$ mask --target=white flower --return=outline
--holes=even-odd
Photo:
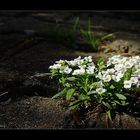
[[[68,67],[67,67],[64,69],[64,73],[68,74],[71,73],[72,69]]]
[[[117,55],[113,57],[109,60],[113,63],[111,64],[118,64],[120,62],[121,58],[121,56],[119,55]]]
[[[138,65],[137,63],[134,67],[137,69],[140,69],[140,63]]]
[[[76,61],[81,59],[81,56],[78,56],[80,57],[73,59]]]
[[[101,94],[106,92],[106,89],[99,87],[101,88],[97,88],[96,91],[98,94]]]
[[[92,62],[92,56],[88,56],[88,57],[83,58],[88,62]]]
[[[129,89],[127,88],[131,88],[132,82],[130,80],[126,80],[125,82],[124,80],[124,88]]]
[[[124,65],[122,64],[116,64],[114,68],[116,71],[123,71],[124,69]]]
[[[88,62],[88,66],[95,66],[94,62],[90,62],[89,64]]]
[[[105,82],[109,82],[111,80],[111,76],[109,75],[103,75],[103,79],[101,79]]]
[[[107,62],[107,67],[109,67],[112,63],[109,59]]]
[[[123,57],[120,61],[120,63],[124,64],[127,60],[129,58]]]
[[[140,86],[140,82],[138,82],[137,85],[138,89]]]
[[[103,81],[98,81],[100,82],[96,82],[96,86],[99,87],[103,87],[105,85],[101,82]]]
[[[138,77],[131,77],[131,79],[130,79],[133,84],[137,84],[138,82]]]
[[[116,80],[114,81],[119,82],[124,75],[124,73],[120,71],[114,74],[116,74]]]
[[[86,65],[82,65],[78,66],[80,69],[85,69],[86,67]]]
[[[87,69],[87,71],[86,69],[87,74],[94,74],[94,69],[92,70]]]
[[[99,73],[96,75],[96,78],[98,78],[102,80],[103,76],[101,72],[97,72]]]
[[[95,66],[94,65],[92,66],[88,66],[86,72],[89,74],[93,74],[94,72]]]
[[[107,71],[102,71],[102,74],[105,75],[107,74]]]
[[[55,64],[51,66],[50,65],[49,69],[60,69],[61,68],[61,64]]]
[[[70,60],[72,61],[65,61],[71,66],[76,66],[77,65],[77,61]]]
[[[119,82],[121,79],[119,76],[113,75],[112,74],[112,79],[117,82]]]
[[[59,61],[56,61],[56,63],[61,64],[65,63],[65,61],[60,59]]]
[[[112,64],[118,64],[119,62],[119,60],[118,59],[114,59],[112,62]]]
[[[85,61],[86,60],[82,59],[77,62],[79,66],[80,65],[83,65]]]
[[[132,56],[132,59],[140,59],[140,56]]]
[[[117,77],[121,79],[124,75],[124,73],[120,71],[115,73]]]
[[[107,73],[111,75],[115,72],[115,69],[111,68],[112,69],[107,69]]]
[[[74,75],[80,75],[85,73],[85,69],[81,69],[83,68],[74,70],[75,71],[71,74]]]
[[[66,60],[65,62],[71,66],[77,66],[81,60],[81,56],[78,56],[80,57],[73,59],[75,60],[69,60],[71,61]]]
[[[92,56],[88,56],[88,61],[91,62],[92,62]]]
[[[133,65],[134,64],[129,61],[126,61],[124,65],[125,65],[126,68],[131,68]]]

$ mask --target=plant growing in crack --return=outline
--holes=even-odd
[[[48,35],[47,38],[52,41],[54,41],[58,43],[60,43],[72,48],[77,48],[81,50],[96,51],[98,51],[99,46],[106,40],[110,38],[114,37],[114,35],[113,33],[105,35],[106,36],[99,36],[95,35],[95,34],[92,29],[93,29],[93,25],[91,24],[91,20],[89,19],[86,27],[80,25],[80,19],[81,18],[77,17],[73,25],[65,25],[65,26],[57,23],[56,25],[48,25],[49,27],[47,34]]]
[[[95,35],[95,34],[92,29],[93,29],[93,24],[92,26],[90,18],[88,21],[87,28],[88,29],[81,28],[80,25],[80,21],[79,17],[77,17],[75,23],[76,26],[74,26],[75,31],[77,27],[78,30],[78,28],[80,29],[80,33],[83,40],[83,42],[84,42],[88,45],[86,46],[90,45],[90,50],[94,51],[98,51],[99,46],[106,40],[109,39],[114,38],[114,33],[110,33],[106,35],[102,36],[99,36]]]
[[[104,112],[106,113],[106,126],[108,127],[109,120],[112,121],[111,112],[118,111],[123,108],[127,108],[131,101],[131,96],[136,90],[140,88],[140,65],[139,60],[140,62],[140,56],[130,57],[125,57],[118,55],[108,58],[106,64],[103,59],[99,59],[97,64],[94,63],[91,56],[85,57],[82,59],[79,55],[79,57],[73,60],[67,61],[69,60],[62,60],[58,61],[53,65],[49,67],[50,71],[51,78],[57,78],[58,82],[62,86],[62,90],[52,98],[57,98],[59,97],[64,99],[67,107],[74,112],[78,112],[86,110],[90,114],[97,112],[99,113]]]

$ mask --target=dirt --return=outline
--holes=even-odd
[[[118,17],[114,18],[110,14],[105,15],[97,13],[90,13],[92,16],[94,26],[93,29],[96,33],[100,33],[102,34],[116,32],[116,39],[110,43],[102,46],[100,52],[87,52],[76,50],[69,46],[51,41],[48,40],[49,29],[50,25],[62,24],[65,27],[69,27],[73,22],[75,18],[79,15],[82,24],[86,25],[89,13],[75,13],[65,12],[64,14],[60,13],[52,12],[45,13],[37,12],[27,12],[22,13],[18,12],[8,12],[4,11],[0,13],[0,94],[1,96],[4,92],[8,92],[8,97],[6,97],[5,102],[11,97],[11,101],[8,102],[4,105],[0,105],[0,124],[2,128],[57,128],[74,127],[72,122],[70,126],[66,126],[65,117],[67,113],[62,109],[61,105],[57,106],[57,102],[51,100],[52,92],[54,95],[57,91],[57,87],[56,83],[51,82],[48,78],[41,81],[44,84],[37,89],[32,86],[27,86],[25,90],[24,82],[29,80],[29,77],[38,73],[43,73],[48,72],[48,67],[53,64],[56,60],[63,59],[72,59],[79,56],[86,56],[91,55],[95,61],[100,57],[106,58],[114,54],[122,54],[127,56],[136,55],[140,55],[140,35],[140,29],[139,31],[140,20],[128,19]],[[41,98],[40,95],[44,95]],[[37,96],[34,97],[35,93]],[[48,97],[43,97],[46,95]],[[40,82],[40,79],[37,81]],[[26,95],[26,98],[23,96]]]
[[[19,99],[18,98],[15,102],[11,102],[9,105],[1,106],[0,107],[0,113],[1,111],[0,118],[0,124],[1,128],[20,128],[24,129],[33,128],[51,128],[56,129],[54,128],[61,129],[66,127],[66,117],[71,114],[65,111],[60,104],[60,100],[51,100],[50,98],[44,97],[32,96],[34,97],[26,97],[26,96]]]
[[[90,128],[110,128],[115,129],[115,128],[119,129],[117,128],[130,129],[138,129],[140,128],[140,124],[137,118],[132,115],[131,115],[124,113],[117,113],[113,116],[115,117],[112,117],[112,120],[108,120],[108,124],[106,120],[106,115],[105,113],[101,113],[99,116],[96,112],[95,115],[92,117],[90,119],[87,124],[88,124],[87,127]]]

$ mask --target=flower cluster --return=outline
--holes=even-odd
[[[127,105],[128,104],[127,99],[128,94],[130,91],[140,87],[140,57],[138,56],[126,57],[120,55],[116,55],[109,58],[108,59],[106,63],[105,63],[103,59],[100,59],[96,65],[93,61],[92,56],[81,58],[81,56],[73,60],[67,61],[69,60],[63,60],[55,61],[57,62],[53,65],[49,67],[51,74],[52,77],[58,77],[60,84],[65,88],[61,92],[56,95],[55,97],[61,96],[65,96],[69,106],[73,109],[76,109],[80,107],[86,107],[86,108],[90,107],[93,103],[97,104],[101,104],[110,110],[115,108],[116,110],[117,106],[123,105]]]
[[[92,57],[90,56],[86,57],[83,59],[82,60],[80,55],[79,57],[75,59],[70,61],[66,60],[62,60],[56,61],[56,63],[52,66],[49,67],[49,69],[55,70],[57,69],[59,73],[63,74],[63,73],[67,74],[76,75],[88,74],[92,74],[94,73],[95,65],[92,60]]]
[[[106,73],[104,74],[106,75],[110,75],[111,78],[109,78],[115,81],[118,82],[123,78],[124,82],[123,85],[124,83],[124,88],[131,88],[131,86],[135,86],[139,87],[140,83],[139,78],[140,80],[140,58],[139,56],[125,57],[118,55],[116,56],[114,56],[110,58],[109,59],[107,62],[107,67],[113,67],[113,69],[107,69]],[[128,70],[130,71],[130,73],[128,77],[125,77],[125,75]],[[108,71],[111,70],[113,71],[112,74],[108,74]]]

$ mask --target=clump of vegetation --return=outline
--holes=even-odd
[[[129,57],[125,57],[118,55],[108,58],[106,63],[102,58],[95,64],[91,56],[85,57],[82,59],[79,55],[79,57],[73,60],[67,61],[69,60],[59,60],[53,65],[49,67],[50,71],[51,78],[56,78],[63,89],[57,94],[52,97],[55,98],[62,98],[65,102],[65,106],[74,112],[80,111],[85,109],[87,113],[92,112],[106,112],[106,118],[107,122],[112,120],[111,113],[113,112],[122,110],[122,108],[129,109],[130,104],[132,104],[132,95],[136,94],[138,89],[140,91],[140,57],[138,56]]]
[[[100,38],[95,36],[93,32],[91,30],[91,24],[89,19],[88,24],[88,29],[86,30],[81,29],[81,33],[85,41],[89,44],[90,44],[93,50],[93,51],[97,51],[99,46],[101,43],[101,39]]]
[[[85,28],[85,29],[80,26],[80,21],[78,16],[76,20],[75,24],[76,22],[75,31],[77,26],[77,28],[79,28],[81,36],[84,42],[87,42],[85,43],[90,45],[90,50],[94,51],[98,51],[99,46],[106,40],[109,39],[114,38],[114,34],[112,33],[102,36],[99,36],[95,35],[95,34],[92,29],[91,20],[89,19],[88,21],[87,28]]]
[[[72,48],[76,48],[78,47],[79,51],[80,50],[84,50],[95,51],[93,52],[98,51],[99,46],[105,41],[105,40],[110,39],[114,37],[114,34],[108,34],[104,36],[98,36],[92,31],[92,27],[90,19],[89,20],[87,26],[88,27],[84,27],[80,25],[80,22],[79,17],[77,17],[74,23],[74,25],[70,26],[71,25],[67,25],[67,27],[64,27],[64,25],[57,24],[57,25],[50,26],[47,34],[48,34],[49,39],[58,43],[59,43],[63,44]],[[78,44],[79,46],[76,46],[78,41],[79,41],[80,45]],[[84,49],[82,48],[82,44],[84,43]]]

